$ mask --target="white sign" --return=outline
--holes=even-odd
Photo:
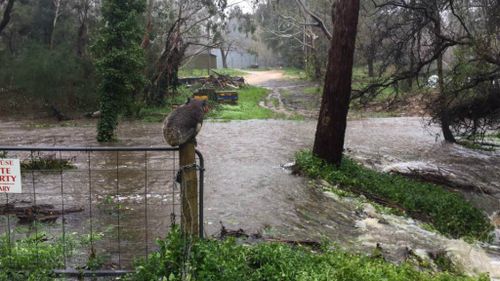
[[[22,193],[21,177],[20,160],[18,159],[0,159],[0,193]]]

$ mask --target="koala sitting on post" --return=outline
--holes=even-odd
[[[172,146],[179,146],[192,140],[196,143],[195,137],[201,129],[203,121],[204,114],[208,112],[207,102],[189,98],[186,104],[182,105],[171,112],[164,121],[163,132],[164,137],[168,144]]]

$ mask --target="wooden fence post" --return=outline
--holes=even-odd
[[[181,174],[181,200],[182,206],[181,227],[182,233],[186,234],[190,236],[199,237],[198,200],[198,187],[197,172],[195,156],[195,149],[194,142],[191,141],[179,146],[179,154]]]

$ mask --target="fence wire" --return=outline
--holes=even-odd
[[[174,224],[180,223],[181,211],[181,186],[175,181],[179,168],[176,148],[111,147],[107,148],[38,148],[0,147],[0,151],[5,151],[3,158],[22,160],[22,193],[0,193],[0,235],[5,235],[10,250],[15,241],[35,236],[37,251],[39,243],[58,242],[62,245],[64,267],[55,271],[60,275],[97,276],[114,276],[129,273],[133,260],[146,257],[156,249],[155,239],[164,237]],[[203,236],[203,156],[197,151],[198,161],[199,203],[200,236]],[[37,253],[35,263],[40,263]]]

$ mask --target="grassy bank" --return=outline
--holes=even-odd
[[[188,247],[191,251],[189,258],[184,258],[183,250],[186,246],[178,233],[174,231],[165,241],[159,241],[160,251],[150,256],[148,260],[138,264],[135,273],[128,276],[124,280],[144,281],[155,280],[183,280],[180,273],[184,270],[188,280],[208,280],[227,281],[242,280],[246,281],[277,280],[312,280],[373,281],[377,280],[394,281],[398,280],[445,281],[488,280],[487,277],[477,278],[465,277],[450,273],[433,273],[425,271],[417,271],[410,262],[398,266],[387,262],[380,258],[347,253],[343,251],[326,246],[322,249],[314,251],[308,248],[275,243],[264,243],[249,245],[238,243],[231,239],[226,241],[208,240],[198,241]]]
[[[380,280],[389,281],[410,280],[427,281],[487,281],[488,277],[473,278],[450,272],[417,271],[414,266],[421,266],[418,260],[410,259],[402,265],[396,265],[386,262],[377,255],[369,256],[353,254],[325,245],[320,249],[313,250],[309,248],[278,243],[262,243],[251,245],[243,244],[232,239],[223,241],[207,239],[189,243],[182,239],[178,229],[174,229],[165,240],[158,240],[159,250],[149,255],[148,259],[139,261],[133,266],[135,272],[119,279],[131,281],[170,280],[229,281],[240,280],[244,281],[277,280],[311,280],[376,281]],[[53,270],[63,268],[64,257],[62,244],[57,241],[48,242],[44,236],[32,236],[14,243],[9,251],[6,236],[0,238],[0,281],[20,281],[28,280],[45,281],[54,280]]]
[[[450,192],[439,186],[413,180],[397,175],[382,173],[366,168],[345,157],[341,166],[337,169],[314,156],[308,151],[302,151],[296,154],[296,161],[299,169],[306,175],[313,178],[321,178],[333,184],[357,194],[362,194],[370,199],[391,207],[403,210],[411,217],[430,223],[441,233],[454,238],[469,237],[480,240],[489,240],[492,227],[486,215],[478,209],[474,207],[458,194]]]
[[[284,118],[284,117],[266,108],[259,106],[259,102],[265,99],[268,94],[268,90],[264,88],[253,86],[246,86],[237,90],[239,96],[238,105],[215,105],[206,117],[224,121],[237,120],[263,119]],[[182,104],[186,102],[187,98],[192,96],[192,91],[184,87],[180,87],[178,95],[171,99],[167,99],[164,107],[148,107],[142,108],[139,116],[143,121],[150,122],[160,122],[170,113],[173,104]]]
[[[209,117],[211,118],[223,120],[238,120],[261,119],[269,119],[279,117],[273,111],[259,106],[259,102],[265,99],[268,94],[268,90],[260,87],[250,86],[246,86],[238,90],[239,98],[237,105],[220,105],[216,107],[210,112]]]

